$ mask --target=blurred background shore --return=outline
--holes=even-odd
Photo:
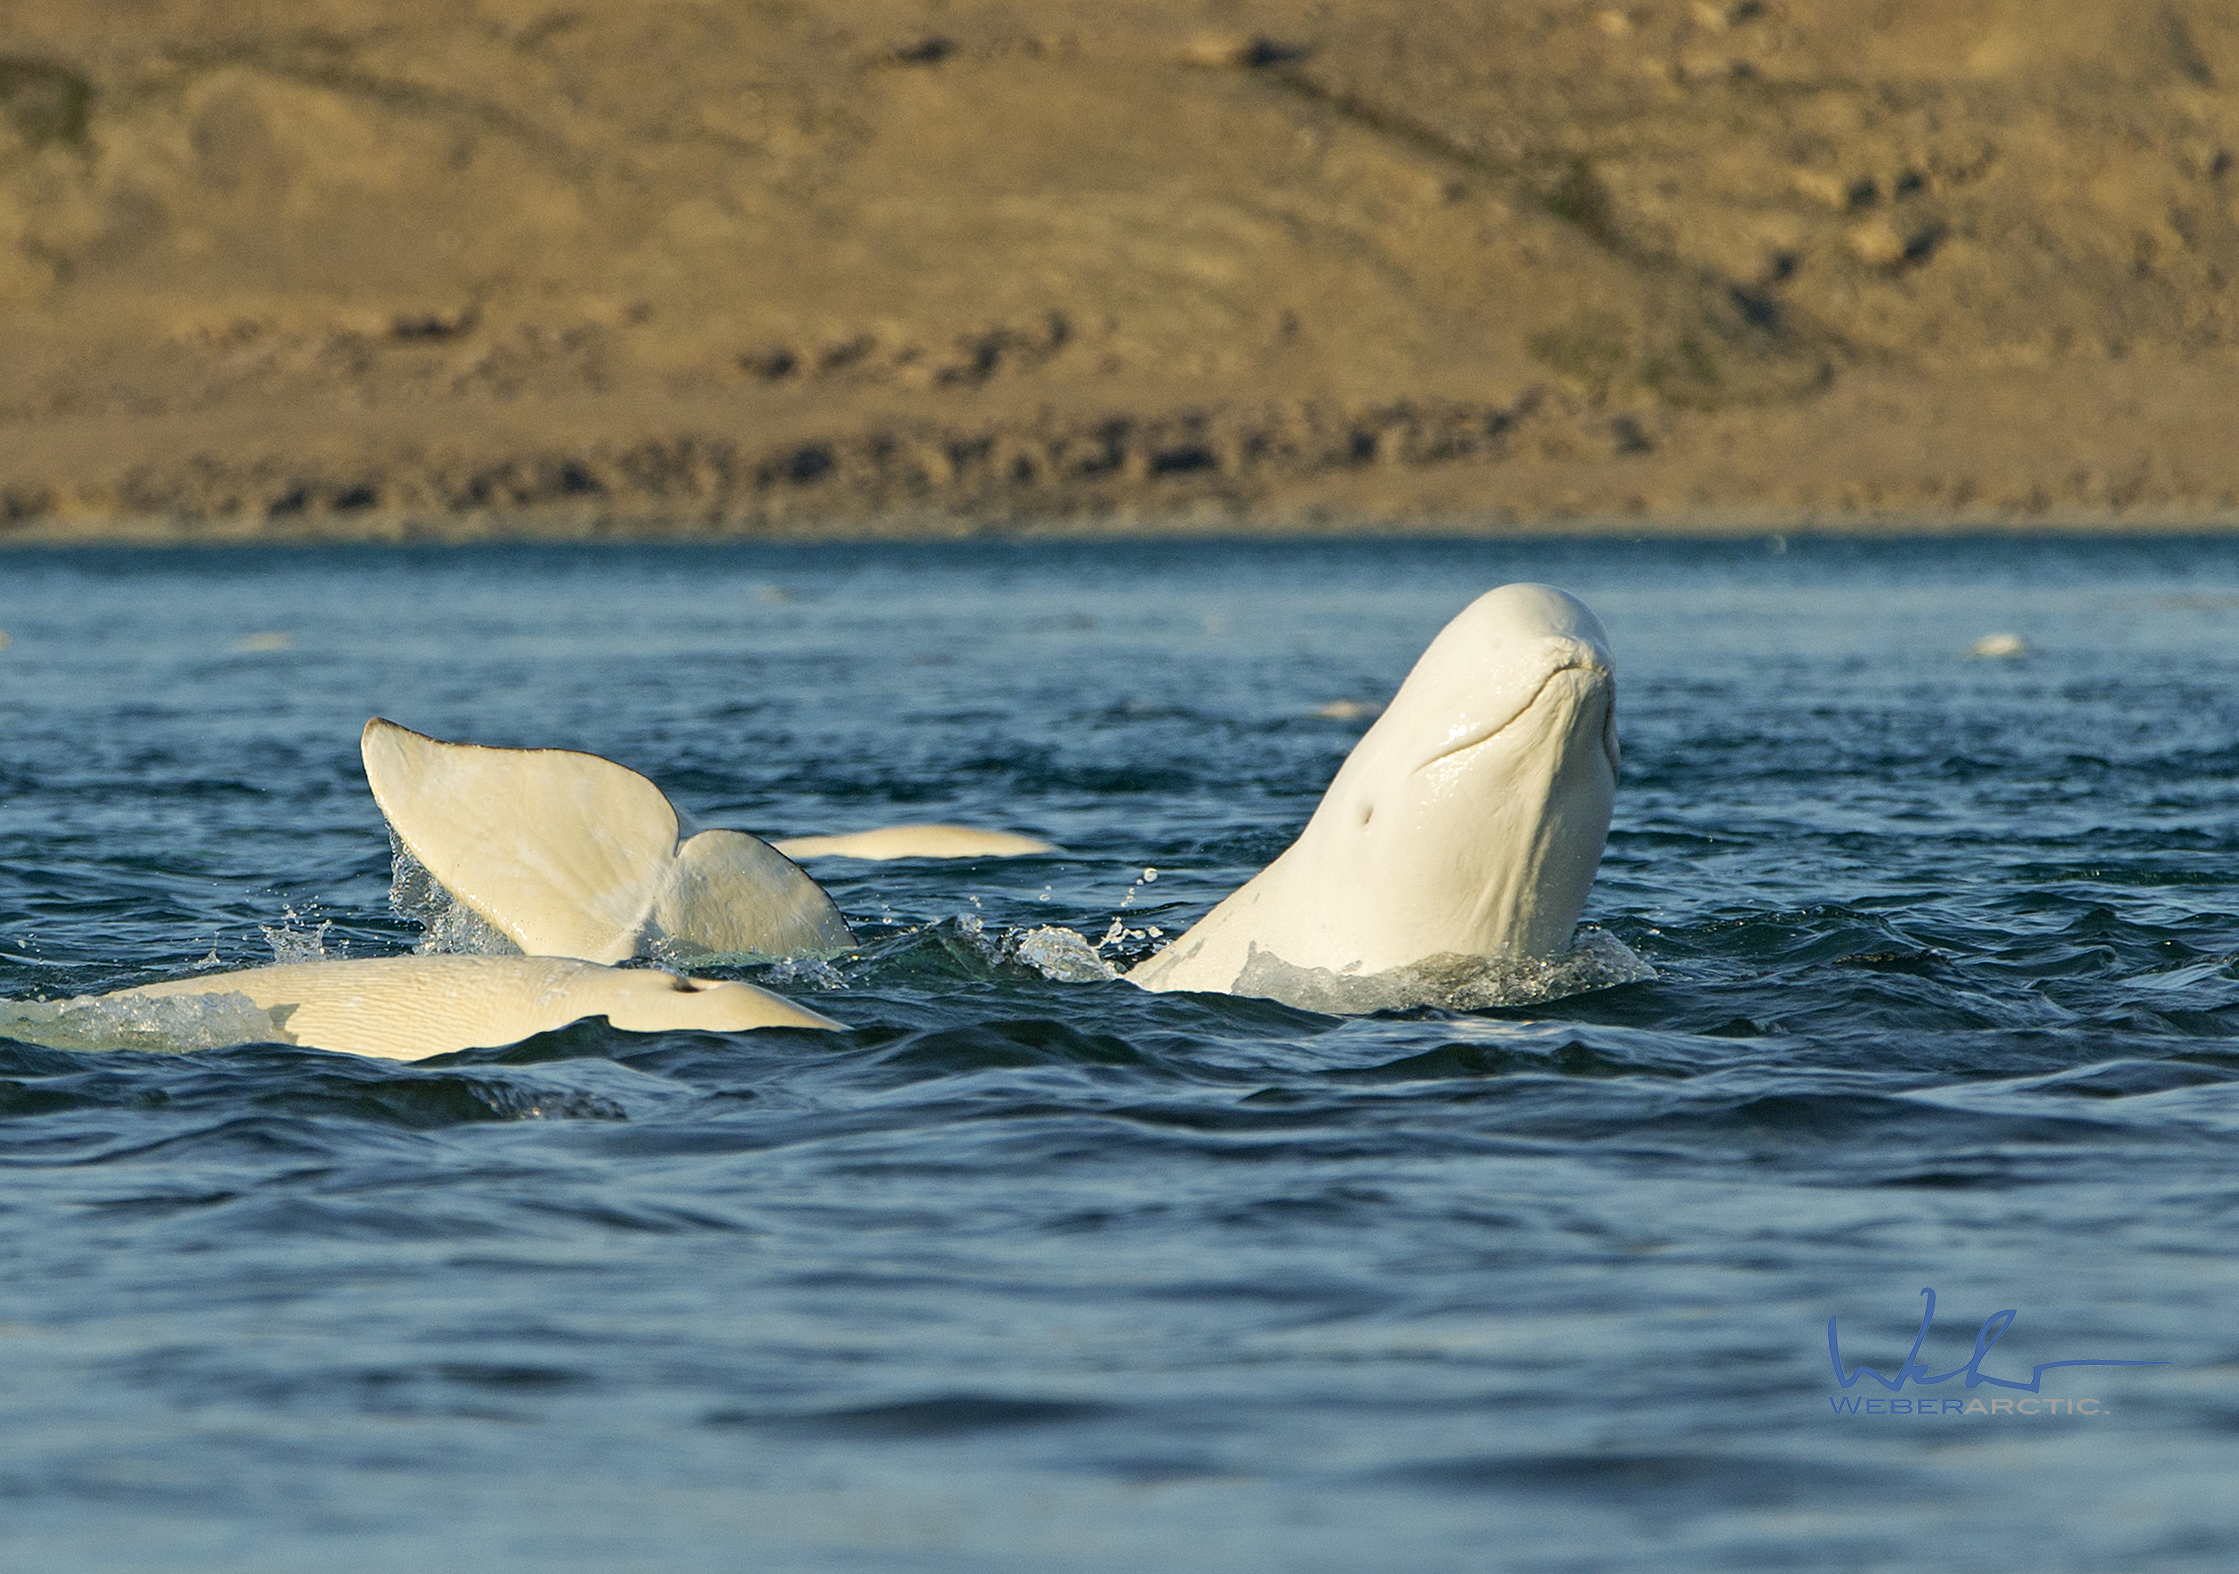
[[[2198,0],[1704,0],[1289,3],[654,3],[650,0],[13,0],[0,19],[0,542],[696,534],[946,534],[973,530],[2115,528],[2239,524],[2239,10]]]

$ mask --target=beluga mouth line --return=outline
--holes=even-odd
[[[1549,687],[1566,673],[1583,672],[1601,679],[1606,687],[1610,677],[1606,670],[1582,656],[1550,669],[1529,699],[1515,713],[1496,725],[1489,725],[1466,732],[1415,767],[1416,772],[1424,771],[1454,756],[1493,740],[1527,717],[1546,695]]]

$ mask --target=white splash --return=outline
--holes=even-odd
[[[1095,944],[1094,949],[1099,951],[1129,939],[1139,940],[1163,937],[1165,931],[1155,925],[1140,929],[1128,929],[1123,912],[1132,905],[1143,886],[1157,881],[1160,872],[1154,867],[1145,867],[1123,896],[1106,932]]]
[[[1047,978],[1062,982],[1111,982],[1122,976],[1083,935],[1062,926],[1044,926],[1017,932],[1007,937],[1000,949],[1000,959],[1014,961],[1033,968]]]
[[[247,1043],[293,1042],[271,1014],[259,1008],[243,993],[150,997],[88,997],[59,1001],[0,1001],[0,1036],[51,1048],[78,1051],[188,1052]]]
[[[520,948],[440,884],[391,831],[392,881],[389,893],[390,908],[400,917],[421,925],[424,932],[414,950],[419,954],[520,955]]]
[[[1560,957],[1544,959],[1441,955],[1374,975],[1346,976],[1324,969],[1300,969],[1255,949],[1230,993],[1274,999],[1306,1009],[1344,1016],[1420,1005],[1462,1010],[1534,1004],[1656,977],[1654,968],[1611,934],[1590,928],[1577,931],[1570,949]]]
[[[844,988],[847,980],[830,959],[811,955],[780,959],[759,981],[767,988],[802,987],[826,990]]]
[[[260,931],[272,951],[275,965],[282,965],[343,958],[347,956],[347,942],[337,940],[331,951],[326,943],[332,921],[322,920],[312,929],[299,928],[303,916],[291,907],[283,907],[282,923],[276,926],[260,925]]]

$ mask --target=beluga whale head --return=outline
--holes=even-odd
[[[1568,951],[1606,840],[1618,766],[1612,657],[1602,625],[1576,597],[1544,585],[1512,584],[1487,592],[1454,618],[1429,645],[1388,708],[1353,749],[1295,844],[1175,942],[1127,976],[1147,988],[1261,995],[1343,1010],[1347,984],[1410,968],[1487,958],[1551,960]],[[1351,1010],[1396,1003],[1370,988]]]

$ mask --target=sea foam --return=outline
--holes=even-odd
[[[1425,1006],[1462,1010],[1529,1005],[1654,978],[1656,970],[1614,936],[1597,929],[1581,929],[1569,950],[1553,959],[1442,954],[1376,974],[1357,975],[1297,967],[1255,948],[1231,990],[1235,994],[1270,998],[1307,1009],[1342,1015]]]

